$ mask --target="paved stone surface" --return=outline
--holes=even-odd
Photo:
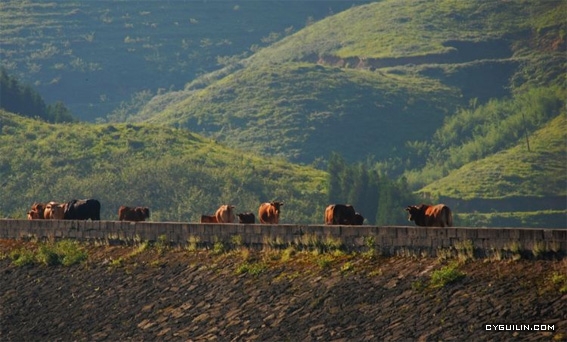
[[[219,255],[206,251],[192,252],[173,249],[160,254],[154,248],[132,256],[133,248],[114,246],[89,247],[89,260],[83,264],[68,267],[39,265],[15,267],[8,256],[12,245],[0,243],[0,306],[0,341],[235,341],[490,341],[567,341],[567,296],[551,279],[554,274],[567,277],[567,260],[468,261],[458,267],[466,276],[455,283],[439,288],[427,287],[431,273],[446,265],[435,258],[339,256],[326,261],[310,253],[298,253],[286,261],[276,252],[235,251]],[[485,331],[486,324],[555,324],[555,332],[522,331]],[[262,265],[257,274],[242,271],[244,265]]]

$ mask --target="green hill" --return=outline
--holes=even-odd
[[[493,98],[504,98],[534,86],[564,85],[566,66],[564,55],[566,25],[560,14],[567,6],[561,1],[462,2],[383,1],[356,7],[326,18],[259,51],[251,57],[189,83],[185,90],[151,101],[139,117],[131,119],[167,123],[207,134],[231,145],[242,146],[260,153],[281,155],[293,161],[305,163],[328,157],[331,151],[339,152],[351,161],[364,160],[373,155],[377,161],[389,163],[392,173],[399,174],[405,169],[423,167],[410,145],[433,136],[446,117],[472,102],[482,104]]]
[[[117,206],[131,201],[153,207],[156,220],[196,220],[201,213],[210,212],[226,201],[237,205],[238,209],[254,211],[260,201],[275,199],[286,200],[284,222],[320,222],[326,194],[326,172],[292,163],[324,168],[333,151],[349,162],[360,162],[381,175],[397,179],[433,199],[451,199],[461,224],[551,226],[547,217],[559,217],[552,226],[564,226],[567,167],[565,161],[565,135],[557,135],[564,127],[567,63],[565,56],[567,28],[565,1],[402,1],[387,0],[349,8],[354,2],[278,2],[280,12],[269,9],[273,2],[133,2],[37,3],[10,1],[0,4],[1,63],[25,81],[34,83],[46,97],[63,94],[91,120],[117,108],[106,120],[112,124],[89,125],[83,124],[50,125],[3,113],[0,140],[0,174],[3,178],[2,215],[23,215],[32,201],[96,196],[103,200],[104,216],[114,217]],[[526,213],[532,199],[541,200],[529,218],[465,217],[479,212]],[[531,144],[528,153],[520,154],[527,134]],[[543,128],[556,140],[540,142]],[[300,22],[308,25],[300,31],[288,25]],[[167,91],[185,83],[184,90]],[[306,8],[292,15],[294,8]]]
[[[190,0],[160,1],[113,0],[107,1],[35,1],[3,0],[0,4],[0,64],[24,83],[33,84],[49,104],[61,100],[80,118],[91,121],[103,117],[138,92],[149,91],[154,94],[164,90],[179,88],[197,76],[214,70],[236,58],[241,58],[310,23],[365,1],[270,1],[194,1]]]
[[[36,201],[67,201],[74,198],[97,198],[102,202],[102,219],[117,219],[117,210],[120,205],[145,205],[151,208],[153,221],[198,221],[202,213],[213,213],[223,203],[235,204],[237,212],[250,211],[256,213],[261,202],[277,199],[285,201],[282,213],[282,222],[305,223],[322,222],[326,195],[326,177],[324,172],[312,168],[294,165],[278,159],[261,157],[224,146],[185,130],[147,125],[115,124],[50,124],[0,111],[0,142],[1,216],[24,218],[32,203]]]
[[[420,193],[427,197],[435,198],[449,205],[458,211],[461,225],[508,226],[516,226],[567,227],[567,209],[565,205],[567,196],[567,114],[564,109],[561,114],[514,147],[465,165],[457,170],[421,189]]]
[[[447,103],[455,103],[459,99],[456,91],[433,80],[422,78],[411,79],[379,73],[372,73],[354,69],[341,69],[302,63],[289,63],[276,67],[248,68],[238,71],[207,87],[193,92],[188,98],[168,107],[158,115],[152,117],[146,122],[178,125],[207,133],[231,146],[259,152],[265,155],[278,155],[298,162],[310,162],[319,157],[327,157],[333,151],[339,151],[350,161],[358,160],[370,153],[381,159],[386,158],[411,135],[415,139],[426,139],[442,123],[447,111]]]
[[[465,199],[481,198],[488,199],[500,199],[529,196],[539,197],[554,196],[567,196],[567,177],[566,173],[567,153],[567,115],[565,111],[543,127],[528,137],[528,142],[523,141],[514,147],[492,155],[488,157],[465,165],[447,176],[424,187],[421,191],[437,195]]]

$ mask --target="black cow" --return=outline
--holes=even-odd
[[[101,206],[99,201],[95,199],[91,199],[77,200],[74,199],[66,203],[64,213],[64,219],[67,220],[100,220],[100,212]]]
[[[255,216],[253,213],[249,212],[244,212],[246,213],[241,213],[237,214],[239,221],[239,223],[247,223],[245,224],[255,223]]]
[[[325,211],[325,223],[328,225],[352,225],[357,224],[356,214],[355,210],[353,206],[348,204],[332,204],[327,207]],[[361,216],[357,219],[360,221]],[[362,217],[362,221],[364,220]]]

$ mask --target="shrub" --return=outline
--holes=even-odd
[[[459,270],[457,268],[455,265],[450,265],[443,267],[439,270],[434,271],[431,276],[430,285],[435,288],[443,287],[447,285],[455,282],[463,278],[464,278],[465,274]]]
[[[86,260],[87,254],[83,247],[76,241],[70,240],[63,240],[54,244],[52,243],[43,243],[39,245],[37,250],[19,249],[12,252],[10,256],[13,261],[14,265],[19,266],[29,265],[37,263],[43,264],[47,266],[52,266],[61,265],[68,266],[76,264]]]
[[[266,264],[262,263],[250,263],[246,262],[242,264],[236,269],[236,274],[240,274],[247,273],[256,276],[263,272],[267,267]]]
[[[59,257],[61,264],[65,266],[69,266],[83,261],[87,259],[87,254],[85,250],[80,245],[77,241],[69,240],[63,240],[55,244],[55,252]]]
[[[567,293],[567,275],[558,273],[559,272],[554,272],[551,276],[550,281],[551,279],[552,284],[553,284],[558,287],[559,292],[563,294]]]
[[[13,264],[17,266],[22,266],[34,264],[35,258],[33,251],[28,250],[24,249],[18,249],[10,253],[10,257],[12,260]]]

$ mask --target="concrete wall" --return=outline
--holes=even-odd
[[[375,226],[278,225],[245,224],[211,224],[164,222],[141,222],[137,223],[116,221],[27,220],[1,219],[0,224],[0,239],[24,239],[28,238],[47,239],[69,238],[86,241],[101,241],[123,243],[132,243],[142,241],[157,241],[161,235],[172,245],[187,245],[189,240],[198,240],[201,245],[212,245],[217,241],[231,243],[236,235],[242,244],[253,247],[261,247],[268,244],[272,246],[285,246],[292,244],[307,246],[317,240],[327,244],[331,239],[341,242],[348,250],[365,250],[371,241],[376,249],[387,255],[406,253],[435,256],[440,250],[458,250],[463,248],[464,244],[472,245],[477,255],[489,255],[498,251],[518,252],[530,255],[534,252],[563,256],[567,254],[567,229],[511,228],[435,228],[396,226],[381,227]]]

